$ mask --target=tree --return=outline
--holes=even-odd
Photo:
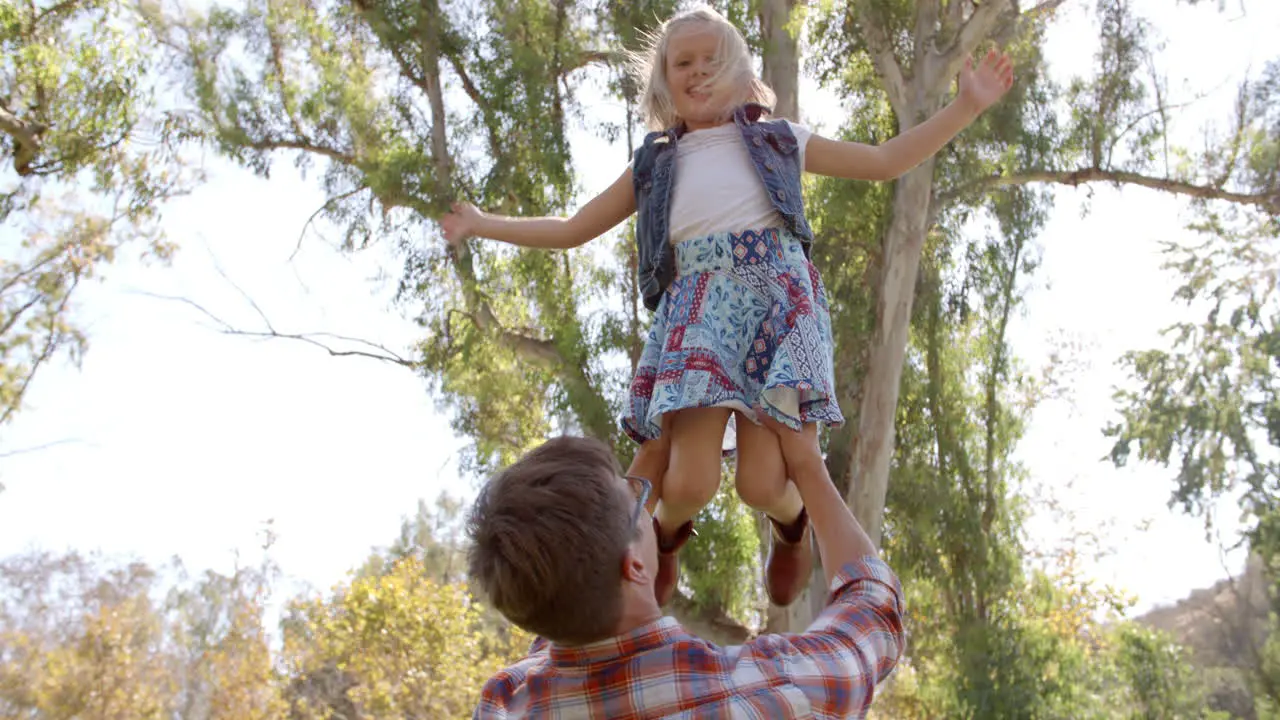
[[[179,717],[192,720],[274,720],[281,717],[286,707],[276,672],[266,620],[268,602],[278,573],[268,557],[257,567],[237,565],[229,576],[206,570],[194,583],[180,572],[169,590],[163,616],[167,641],[163,648],[176,692],[173,706]],[[268,536],[267,550],[275,538]]]
[[[1201,240],[1186,244],[1166,243],[1167,267],[1183,276],[1175,298],[1204,313],[1202,321],[1181,321],[1165,331],[1169,346],[1127,353],[1122,360],[1132,383],[1116,392],[1120,418],[1104,430],[1115,440],[1110,459],[1120,467],[1134,458],[1175,468],[1170,505],[1205,519],[1207,531],[1212,525],[1215,504],[1226,498],[1238,501],[1244,527],[1242,542],[1262,565],[1273,615],[1280,603],[1273,580],[1280,565],[1280,535],[1276,531],[1280,495],[1275,482],[1280,473],[1276,452],[1280,445],[1280,405],[1276,374],[1280,367],[1280,305],[1274,280],[1280,268],[1280,227],[1275,218],[1206,203],[1200,210],[1202,217],[1191,226]],[[1244,648],[1246,664],[1254,673],[1255,695],[1280,701],[1280,677],[1272,660],[1274,640]]]
[[[417,558],[408,557],[393,564],[384,574],[355,579],[348,587],[337,587],[331,599],[299,600],[292,604],[286,621],[283,660],[288,675],[293,679],[291,699],[294,716],[305,718],[329,718],[336,712],[344,716],[421,718],[470,718],[481,686],[492,674],[523,654],[532,638],[513,628],[498,637],[485,631],[482,612],[461,584],[444,584],[430,578]]]
[[[1128,353],[1121,359],[1131,381],[1115,393],[1120,417],[1104,430],[1115,442],[1109,457],[1119,467],[1133,458],[1175,468],[1170,505],[1204,519],[1207,532],[1212,528],[1215,504],[1228,497],[1239,502],[1245,531],[1241,541],[1263,569],[1272,616],[1270,638],[1257,642],[1257,634],[1246,629],[1242,660],[1250,672],[1258,717],[1265,717],[1280,699],[1280,678],[1275,661],[1275,611],[1280,605],[1274,579],[1280,564],[1280,533],[1276,533],[1280,495],[1275,482],[1280,470],[1276,452],[1280,445],[1280,398],[1275,377],[1280,368],[1280,301],[1276,293],[1276,274],[1280,269],[1280,207],[1275,202],[1280,172],[1280,59],[1269,63],[1259,77],[1238,89],[1234,130],[1205,156],[1209,172],[1240,185],[1240,192],[1271,193],[1270,203],[1250,205],[1210,196],[1195,201],[1195,219],[1187,226],[1195,240],[1164,243],[1165,267],[1182,279],[1173,298],[1204,319],[1181,321],[1164,330],[1167,345]]]
[[[283,710],[263,618],[271,576],[269,564],[261,568],[241,567],[228,576],[207,572],[192,582],[177,563],[171,568],[153,568],[142,562],[113,563],[93,555],[32,553],[0,562],[0,716],[56,718],[185,718],[191,720],[275,720]]]
[[[0,8],[0,150],[8,168],[0,178],[0,231],[11,237],[0,260],[0,426],[22,408],[24,395],[40,367],[62,354],[77,362],[88,340],[74,320],[74,292],[81,283],[98,275],[130,243],[146,258],[166,259],[173,249],[158,228],[158,212],[165,200],[189,189],[197,178],[179,160],[177,145],[184,137],[181,122],[157,109],[157,55],[153,39],[139,30],[128,4],[114,0],[72,0],[60,2],[19,2],[2,0]]]
[[[1065,93],[1071,107],[1091,109],[1067,118],[1057,118],[1047,105],[1058,92],[1039,79],[1035,29],[1062,3],[1051,0],[1022,11],[1016,2],[928,2],[915,5],[888,1],[851,3],[819,20],[829,43],[819,58],[840,58],[826,68],[830,77],[848,66],[875,73],[855,84],[885,98],[899,133],[937,111],[947,100],[959,65],[983,43],[1011,44],[1032,43],[1017,55],[1025,96],[1005,101],[1025,115],[1026,132],[1005,137],[1003,145],[966,144],[921,165],[896,182],[892,210],[874,257],[875,325],[863,375],[856,436],[846,440],[854,445],[847,477],[858,478],[849,500],[874,539],[879,537],[894,441],[894,420],[919,267],[927,232],[939,215],[959,201],[972,203],[995,189],[1042,183],[1075,184],[1102,181],[1141,186],[1194,197],[1212,197],[1251,207],[1279,209],[1275,184],[1251,184],[1238,165],[1226,164],[1224,174],[1215,171],[1216,152],[1207,153],[1200,164],[1170,175],[1146,174],[1157,167],[1156,149],[1165,129],[1158,121],[1167,107],[1158,94],[1153,108],[1146,103],[1151,91],[1136,73],[1147,51],[1148,24],[1134,16],[1127,0],[1103,0],[1097,4],[1101,38],[1096,77],[1074,81]],[[939,172],[948,155],[969,161],[956,172]],[[1231,142],[1238,144],[1247,133],[1241,128]],[[907,46],[890,39],[911,38]],[[1019,148],[1014,139],[1033,141]]]
[[[400,560],[414,558],[431,578],[441,584],[465,582],[466,547],[463,535],[465,518],[464,507],[461,499],[442,490],[431,507],[419,500],[416,516],[402,520],[399,536],[384,552],[375,552],[358,574],[362,576],[379,575]]]
[[[530,637],[493,617],[472,600],[464,583],[436,581],[417,557],[407,556],[378,572],[337,584],[329,597],[296,597],[289,603],[281,627],[284,641],[274,650],[265,618],[276,572],[268,558],[259,567],[237,567],[229,576],[209,571],[190,579],[178,564],[159,570],[140,562],[112,563],[98,557],[34,553],[0,561],[0,716],[8,718],[183,718],[189,720],[265,720],[341,716],[426,718],[469,717],[485,679],[527,649]]]
[[[317,212],[341,227],[350,248],[388,239],[403,250],[405,269],[399,296],[413,306],[425,333],[416,365],[454,416],[454,429],[476,441],[464,467],[479,473],[506,463],[551,431],[579,430],[612,442],[625,464],[633,450],[615,422],[642,331],[634,279],[618,278],[614,259],[585,252],[557,255],[482,245],[456,252],[416,241],[422,231],[435,232],[433,220],[455,195],[511,213],[542,213],[563,209],[572,199],[572,174],[566,134],[579,108],[574,94],[586,69],[619,56],[588,41],[587,28],[606,29],[624,48],[639,47],[643,29],[671,12],[671,4],[615,3],[587,9],[573,4],[463,2],[447,7],[381,3],[356,6],[311,6],[273,0],[180,22],[155,12],[152,24],[182,64],[208,140],[230,156],[268,174],[273,151],[291,151],[326,162],[324,184],[332,199]],[[635,258],[626,230],[603,243],[615,258]],[[224,57],[226,49],[243,38],[249,42],[243,62]],[[615,74],[611,85],[634,105],[635,87]],[[713,624],[745,632],[720,611]]]
[[[1155,720],[1203,717],[1205,688],[1202,678],[1193,676],[1193,669],[1185,649],[1180,647],[1163,633],[1127,623],[1116,632],[1117,665],[1124,682],[1131,690],[1131,707],[1128,717]]]
[[[1155,108],[1142,107],[1151,90],[1131,74],[1144,58],[1147,27],[1121,3],[1101,3],[1099,77],[1074,81],[1064,92],[1073,107],[1104,107],[1104,116],[1057,118],[1052,107],[1064,91],[1044,76],[1037,14],[1053,9],[1050,3],[1016,17],[1006,8],[986,33],[1016,56],[1020,83],[1007,99],[917,173],[931,177],[926,208],[910,208],[910,174],[889,195],[876,189],[818,181],[807,199],[819,237],[814,253],[833,296],[846,305],[836,322],[838,366],[849,371],[836,384],[850,392],[841,407],[859,406],[861,428],[832,433],[827,461],[834,477],[857,478],[849,498],[868,528],[884,519],[884,546],[893,565],[909,585],[923,589],[908,602],[921,610],[912,627],[921,664],[912,673],[929,688],[954,685],[958,705],[983,718],[1054,701],[1052,685],[1028,683],[1026,662],[991,663],[1004,647],[1011,658],[1043,656],[1046,668],[1064,662],[1071,644],[1042,649],[1003,602],[1004,592],[1026,592],[1016,496],[1019,469],[1008,460],[1029,406],[1019,397],[1035,385],[1018,372],[1002,336],[1020,295],[1013,285],[1035,266],[1034,238],[1052,206],[1051,189],[1039,184],[1067,177],[1055,171],[1014,172],[1016,168],[1096,167],[1103,178],[1265,210],[1276,185],[1251,181],[1249,173],[1209,151],[1169,178],[1145,173],[1157,166],[1160,132],[1149,120],[1168,103],[1157,86]],[[910,124],[893,95],[895,69],[902,71],[908,99],[918,102],[939,59],[983,22],[986,2],[960,25],[923,12],[930,4],[863,3],[816,16],[814,69],[841,89],[853,112],[845,136],[863,141],[887,138]],[[852,476],[841,470],[856,465],[876,423],[887,423],[893,451],[893,483],[887,486],[888,514],[876,497],[878,482],[885,479],[872,461]],[[899,359],[879,363],[897,347],[886,341],[896,331],[905,346]],[[956,5],[939,8],[958,22],[970,11]],[[922,216],[928,234],[903,231]],[[1236,143],[1249,135],[1246,122],[1233,126]],[[876,51],[877,27],[894,43]],[[1091,171],[1073,175],[1084,180],[1097,176]],[[985,241],[973,230],[991,228]],[[901,373],[885,380],[885,367]],[[914,37],[915,50],[902,45]]]
[[[331,198],[316,214],[343,232],[351,248],[390,242],[405,259],[399,297],[424,327],[415,365],[453,415],[455,430],[475,440],[466,467],[479,473],[508,462],[550,432],[579,431],[611,441],[625,463],[633,449],[614,424],[642,330],[628,227],[592,248],[550,255],[484,243],[454,252],[436,240],[435,217],[456,196],[505,213],[563,212],[576,200],[569,139],[577,127],[634,140],[635,86],[620,72],[618,47],[631,50],[673,3],[547,3],[483,0],[436,3],[364,2],[355,6],[299,4],[293,0],[254,0],[245,9],[179,19],[156,12],[152,24],[179,60],[207,141],[264,176],[281,153],[323,165],[323,185]],[[1014,2],[868,0],[818,7],[802,19],[788,2],[717,3],[764,55],[766,74],[785,87],[798,43],[792,31],[803,19],[815,39],[810,68],[851,103],[852,117],[843,135],[876,143],[921,121],[948,100],[958,67],[984,44],[1004,45],[1018,58],[1020,81],[1010,97],[946,150],[892,185],[812,183],[807,202],[819,238],[814,255],[832,295],[842,407],[850,422],[828,440],[828,464],[865,526],[880,539],[912,331],[926,343],[928,316],[914,307],[919,290],[954,283],[964,290],[945,291],[939,328],[971,312],[994,313],[975,331],[999,336],[1013,306],[1000,284],[1017,275],[968,274],[954,257],[983,257],[982,242],[960,251],[976,217],[996,223],[1002,264],[1013,268],[1032,256],[1031,242],[1053,203],[1051,186],[1109,181],[1265,209],[1273,202],[1274,186],[1248,186],[1239,168],[1210,152],[1168,173],[1158,173],[1167,103],[1162,86],[1145,84],[1140,75],[1149,30],[1123,0],[1099,2],[1097,74],[1061,87],[1047,79],[1039,51],[1043,28],[1061,2],[1052,0],[1024,10]],[[1013,527],[1001,513],[1008,487],[1004,453],[1016,437],[1004,399],[992,391],[1012,379],[1008,350],[988,337],[978,400],[984,408],[986,440],[975,438],[966,472],[978,525]],[[622,119],[609,122],[585,111],[592,80],[604,80],[604,94],[622,99]],[[1066,106],[1098,108],[1099,113],[1059,113]],[[944,409],[947,391],[925,391]]]
[[[149,594],[155,579],[154,571],[142,564],[130,564],[102,574],[92,562],[73,554],[62,558],[39,554],[7,560],[0,567],[0,714],[6,717],[138,719],[157,720],[166,717],[175,689],[163,658],[153,650],[161,644],[164,627]]]

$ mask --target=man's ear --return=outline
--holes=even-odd
[[[622,564],[621,570],[622,578],[626,581],[643,584],[652,579],[653,568],[649,568],[637,548],[633,545],[628,547],[621,560]]]

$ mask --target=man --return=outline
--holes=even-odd
[[[653,718],[766,718],[770,720],[864,717],[876,687],[896,665],[904,646],[902,595],[897,577],[876,555],[876,550],[832,484],[823,463],[814,425],[797,432],[771,423],[779,437],[789,473],[805,502],[831,591],[828,607],[804,634],[763,635],[742,646],[722,648],[685,632],[674,618],[664,617],[653,595],[659,553],[652,518],[646,510],[650,483],[641,477],[623,477],[608,447],[594,440],[564,437],[549,441],[492,479],[481,492],[470,517],[469,575],[510,622],[538,635],[527,658],[496,675],[485,684],[475,718],[587,718],[610,720]]]

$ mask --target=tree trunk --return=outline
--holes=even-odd
[[[854,437],[847,501],[874,544],[881,544],[884,508],[895,437],[894,425],[920,259],[929,222],[935,161],[932,157],[897,180],[891,222],[885,236],[876,293],[876,322],[862,384],[857,433]],[[857,13],[871,58],[883,83],[902,132],[929,117],[942,106],[960,67],[981,41],[989,35],[1000,14],[1010,6],[1010,0],[992,0],[976,5],[970,17],[961,20],[962,4],[949,6],[956,12],[947,22],[957,33],[943,51],[935,50],[936,26],[941,8],[934,2],[920,2],[915,33],[913,73],[905,74],[895,54],[891,37],[871,2],[858,3]]]
[[[762,80],[774,90],[776,100],[772,116],[799,122],[798,88],[800,59],[798,34],[792,34],[790,27],[793,12],[799,0],[762,0],[759,15],[761,34],[765,44]]]
[[[793,34],[791,26],[794,11],[799,0],[761,0],[759,14],[760,30],[764,43],[762,80],[772,88],[777,98],[771,116],[799,122],[798,91],[799,87],[800,47],[798,32]],[[766,632],[786,633],[802,631],[812,620],[810,593],[806,592],[788,607],[784,608],[770,604],[766,612]],[[762,548],[762,568],[772,536],[771,524],[766,520],[758,523]]]
[[[895,430],[894,424],[918,270],[927,227],[926,223],[933,182],[934,162],[931,158],[901,178],[896,186],[891,223],[885,237],[881,276],[878,288],[875,329],[872,337],[859,414],[848,501],[858,520],[875,544],[880,544],[890,465],[894,450]]]
[[[669,614],[677,619],[685,630],[703,639],[723,647],[744,644],[752,634],[749,629],[721,611],[697,608],[691,599],[677,591],[668,609]]]

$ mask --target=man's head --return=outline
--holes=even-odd
[[[657,546],[650,515],[642,507],[647,481],[624,478],[609,448],[597,440],[562,436],[547,442],[491,479],[480,493],[469,518],[469,575],[496,608],[514,624],[561,644],[582,644],[611,637],[626,629],[629,620],[646,621],[659,614],[652,588],[657,565]]]

